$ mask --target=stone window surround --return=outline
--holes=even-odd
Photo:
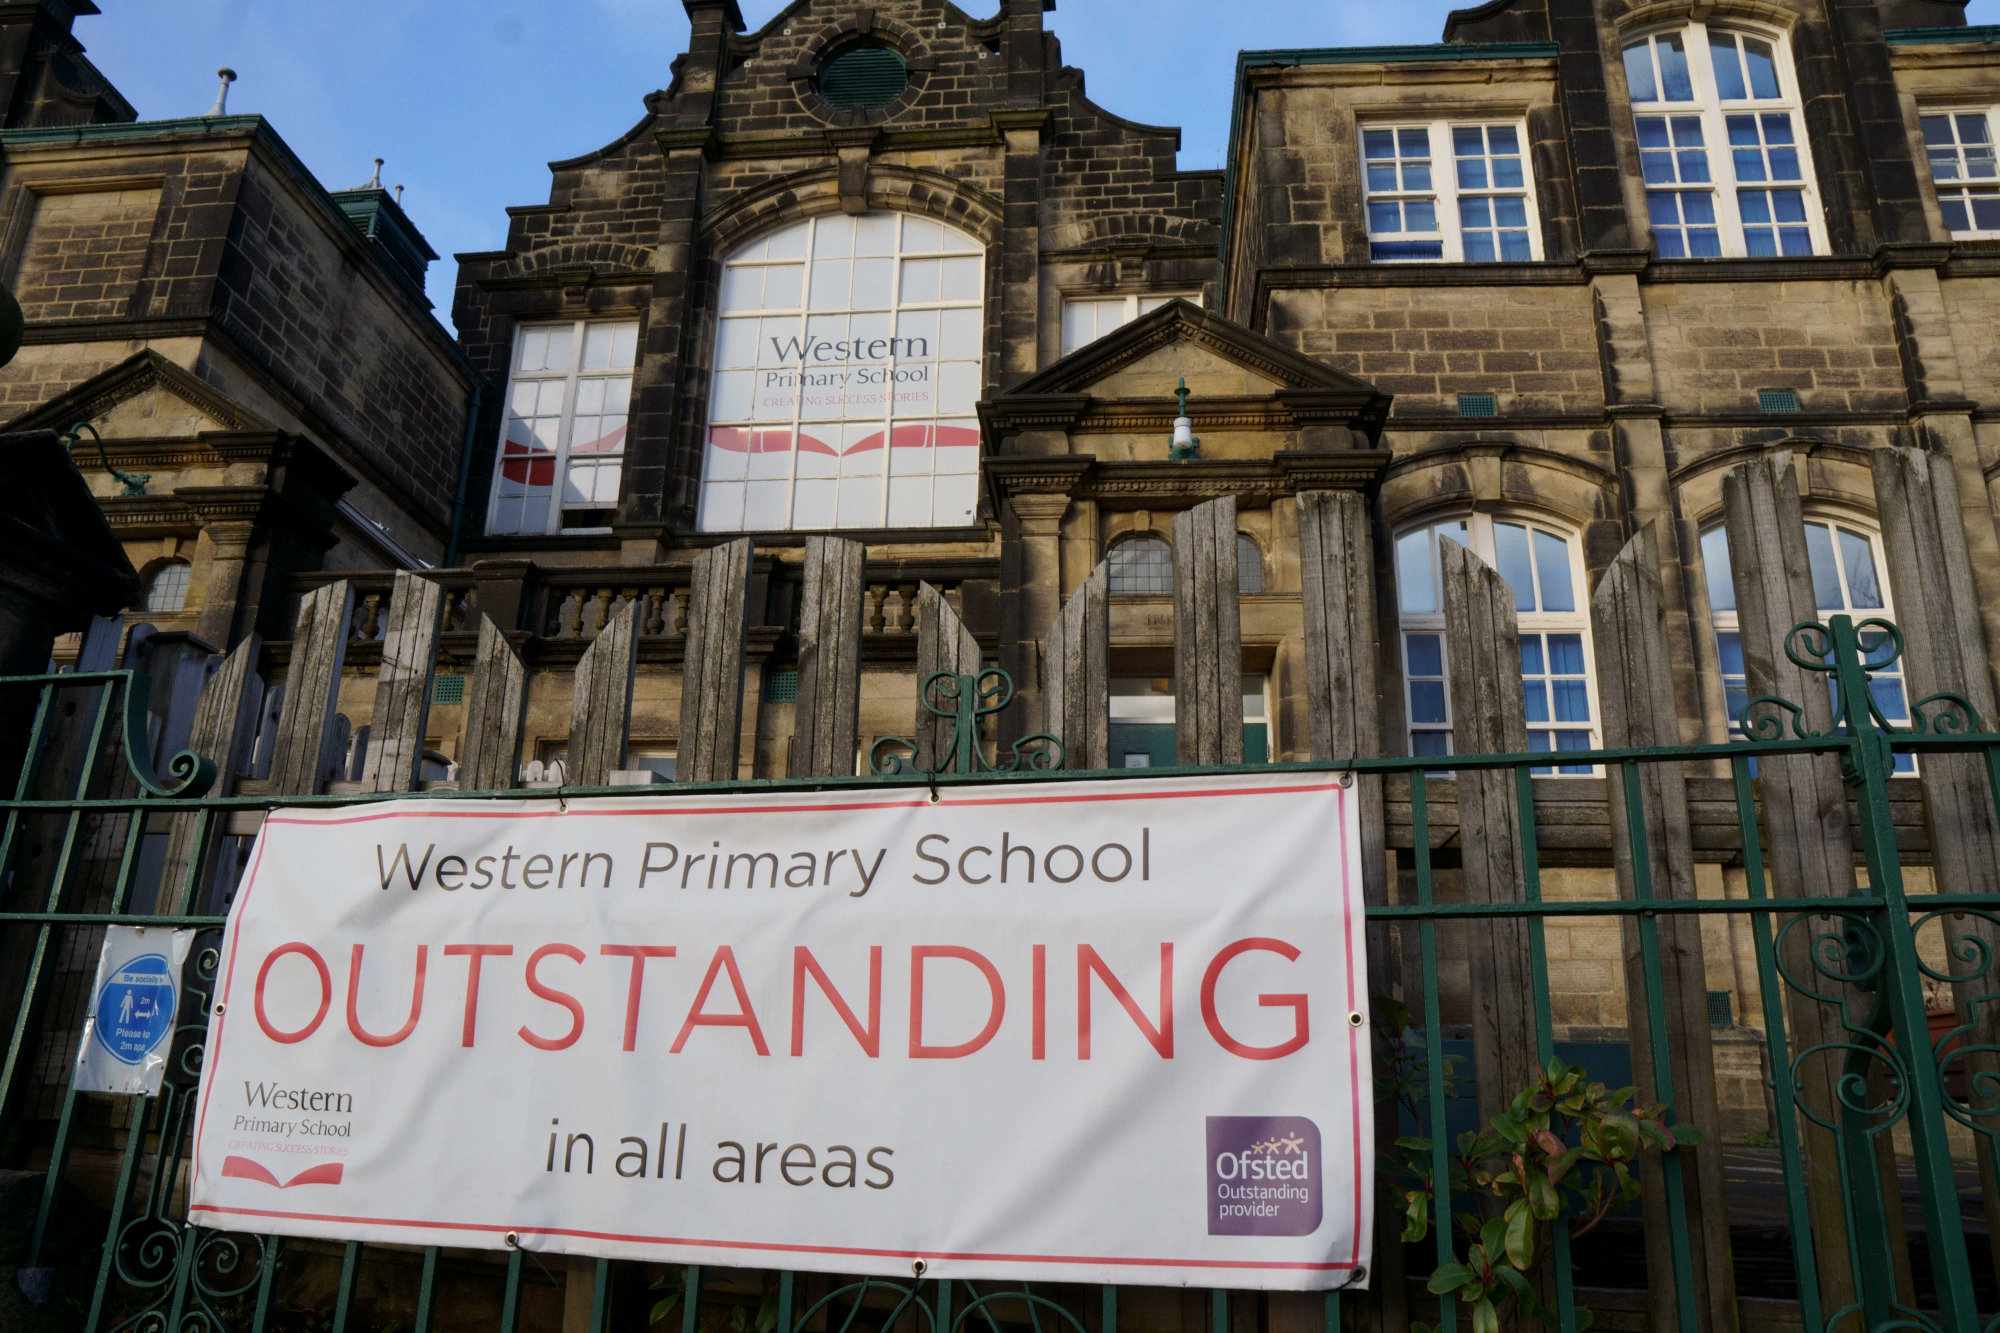
[[[1947,236],[1956,240],[1992,240],[2000,237],[2000,228],[1953,231],[1943,218],[1941,195],[1945,190],[1960,192],[1982,188],[2000,191],[2000,178],[1962,178],[1949,182],[1939,182],[1930,168],[1928,145],[1923,136],[1922,120],[1928,117],[1978,115],[1984,118],[1989,136],[1988,145],[2000,153],[2000,104],[1961,99],[1917,103],[1918,131],[1916,138],[1917,153],[1926,162],[1924,174],[1930,185],[1929,203],[1939,208],[1939,225]]]
[[[1549,253],[1543,233],[1544,221],[1536,188],[1532,143],[1525,113],[1482,114],[1474,109],[1425,107],[1400,115],[1388,110],[1357,116],[1355,139],[1364,234],[1368,232],[1366,206],[1375,193],[1368,190],[1365,136],[1369,130],[1424,128],[1431,148],[1431,195],[1436,209],[1443,252],[1438,259],[1376,259],[1370,254],[1366,261],[1372,264],[1460,264],[1470,262],[1540,262]],[[1525,197],[1530,253],[1529,260],[1466,261],[1458,210],[1459,193],[1452,131],[1459,128],[1489,129],[1497,127],[1512,128],[1517,136],[1523,179],[1520,191]],[[1513,190],[1495,190],[1490,187],[1474,192],[1482,195],[1507,194]],[[1376,237],[1367,233],[1365,243],[1372,245]],[[1400,196],[1411,192],[1399,190],[1390,193]]]
[[[1658,34],[1703,28],[1703,57],[1688,48],[1688,61],[1697,96],[1689,103],[1646,102],[1647,109],[1680,105],[1702,118],[1724,260],[1747,259],[1735,193],[1737,188],[1721,104],[1714,94],[1713,71],[1706,56],[1706,30],[1713,29],[1756,37],[1773,44],[1782,96],[1770,105],[1792,116],[1803,179],[1806,217],[1815,256],[1832,254],[1825,217],[1825,200],[1817,181],[1818,165],[1804,110],[1808,97],[1799,80],[1791,36],[1798,14],[1748,0],[1722,4],[1676,2],[1635,8],[1604,30],[1604,62],[1614,130],[1625,150],[1621,154],[1629,183],[1635,241],[1652,250],[1644,176],[1638,169],[1636,116],[1622,56],[1627,46]]]

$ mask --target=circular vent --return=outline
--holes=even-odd
[[[830,104],[838,108],[866,110],[883,107],[897,99],[909,85],[909,69],[902,56],[891,48],[874,41],[848,46],[828,58],[821,69],[818,82],[819,93]]]

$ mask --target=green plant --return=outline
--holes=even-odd
[[[1567,1219],[1573,1237],[1586,1234],[1604,1221],[1618,1204],[1636,1199],[1641,1191],[1635,1168],[1642,1150],[1670,1151],[1700,1142],[1693,1128],[1668,1126],[1668,1107],[1634,1107],[1634,1088],[1612,1089],[1588,1079],[1584,1071],[1553,1059],[1541,1076],[1484,1127],[1461,1135],[1448,1165],[1452,1196],[1480,1201],[1482,1209],[1455,1215],[1466,1249],[1432,1271],[1427,1288],[1441,1300],[1457,1299],[1468,1306],[1473,1333],[1498,1333],[1504,1316],[1550,1320],[1533,1271],[1553,1223]],[[1396,1140],[1401,1159],[1395,1165],[1405,1244],[1424,1240],[1432,1226],[1436,1194],[1429,1139],[1408,1137]],[[1590,1327],[1589,1311],[1579,1311],[1579,1328]]]

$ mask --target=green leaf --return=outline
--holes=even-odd
[[[1527,1200],[1528,1207],[1536,1219],[1543,1221],[1553,1221],[1560,1210],[1560,1200],[1555,1181],[1560,1178],[1554,1171],[1548,1173],[1536,1172],[1530,1179]]]
[[[1501,1268],[1496,1271],[1498,1276],[1513,1294],[1517,1301],[1532,1305],[1536,1299],[1531,1285],[1526,1275],[1517,1269],[1511,1268]]]
[[[1504,1217],[1488,1219],[1481,1228],[1479,1245],[1487,1255],[1497,1255],[1503,1252],[1506,1242],[1506,1224]]]
[[[1534,1252],[1534,1216],[1525,1200],[1518,1200],[1507,1208],[1505,1216],[1505,1250],[1508,1260],[1517,1268],[1525,1270],[1532,1265]]]
[[[1498,1311],[1490,1299],[1483,1298],[1472,1306],[1471,1318],[1473,1333],[1499,1333],[1500,1327]]]
[[[1688,1124],[1678,1124],[1673,1127],[1672,1132],[1676,1142],[1680,1146],[1696,1146],[1703,1142],[1702,1132],[1698,1127]]]
[[[1394,1143],[1397,1148],[1412,1152],[1429,1153],[1432,1148],[1432,1141],[1427,1138],[1405,1136],[1397,1138]]]
[[[1427,1284],[1427,1290],[1434,1295],[1446,1295],[1476,1280],[1472,1270],[1462,1263],[1449,1263],[1440,1266],[1433,1272]]]
[[[1422,1240],[1428,1232],[1430,1199],[1428,1194],[1413,1191],[1408,1197],[1405,1223],[1401,1235],[1401,1241],[1410,1243]]]

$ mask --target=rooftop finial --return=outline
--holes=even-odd
[[[227,115],[227,100],[231,84],[238,78],[236,71],[228,67],[222,67],[217,72],[220,83],[216,100],[208,115],[212,117],[221,117]]]
[[[381,189],[381,172],[385,160],[380,156],[373,158],[374,172],[367,184],[367,188],[376,189]]]
[[[404,192],[404,184],[398,183],[394,188],[394,200],[399,206]]]

